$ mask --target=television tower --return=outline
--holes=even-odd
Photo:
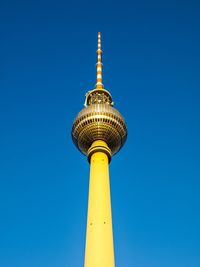
[[[95,88],[91,91],[87,92],[84,107],[78,114],[74,121],[72,128],[72,138],[74,143],[81,152],[88,157],[88,160],[90,164],[90,172],[89,195],[88,204],[87,227],[86,235],[85,258],[84,267],[115,267],[112,224],[112,219],[110,193],[109,168],[109,164],[113,155],[117,153],[125,143],[127,136],[127,128],[124,120],[121,114],[113,106],[112,96],[104,87],[102,81],[102,64],[101,35],[99,31],[98,36],[97,63],[96,65],[97,73],[97,79]]]

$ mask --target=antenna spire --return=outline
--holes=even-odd
[[[102,33],[98,32],[98,42],[97,57],[97,62],[96,66],[97,74],[97,79],[96,88],[101,88],[101,89],[103,88],[102,77],[102,65],[101,56],[102,52],[101,47],[101,34]]]

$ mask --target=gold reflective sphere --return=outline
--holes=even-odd
[[[72,128],[72,138],[74,143],[81,152],[86,155],[93,142],[97,140],[102,140],[106,142],[112,153],[112,155],[118,152],[125,142],[127,137],[127,128],[124,120],[121,114],[117,110],[107,103],[103,103],[99,104],[92,104],[82,109],[78,114],[74,121]]]

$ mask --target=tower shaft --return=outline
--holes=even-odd
[[[94,142],[88,152],[90,159],[90,178],[89,193],[88,208],[87,229],[86,238],[85,259],[85,263],[84,267],[114,267],[114,248],[113,243],[112,220],[110,194],[109,167],[109,149],[107,145],[104,141],[99,140]]]

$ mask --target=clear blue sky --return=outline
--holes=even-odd
[[[85,157],[78,152],[71,140],[71,127],[74,117],[83,106],[85,93],[94,87],[97,39],[97,32],[102,31],[104,85],[112,94],[115,105],[126,118],[129,134],[126,145],[113,159],[110,166],[113,216],[116,262],[116,267],[200,267],[200,259],[200,89],[200,1],[89,1],[16,1],[2,0],[0,6],[0,167],[0,267],[83,267],[87,204],[89,166]]]

